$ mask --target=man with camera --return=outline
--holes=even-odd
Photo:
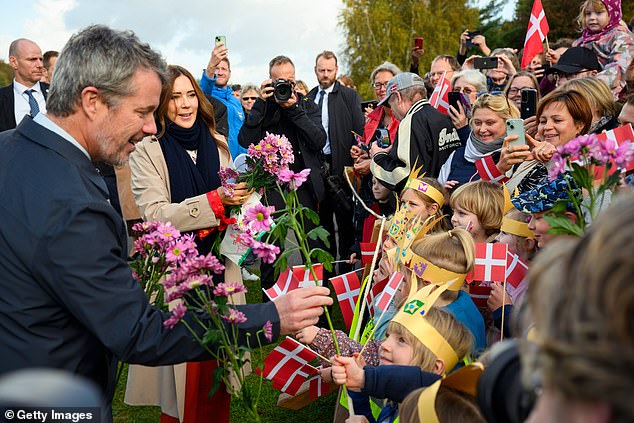
[[[390,107],[394,115],[400,122],[396,138],[392,146],[383,149],[377,143],[373,143],[370,152],[372,158],[371,167],[372,174],[386,186],[393,190],[399,191],[403,188],[412,168],[420,165],[427,176],[437,178],[441,167],[453,151],[461,146],[460,139],[449,117],[436,110],[427,100],[425,87],[423,79],[416,74],[405,72],[394,76],[387,84],[386,95],[379,105],[386,104]]]
[[[353,212],[351,194],[343,175],[344,167],[353,165],[350,149],[356,144],[352,131],[358,134],[362,134],[365,120],[360,105],[361,99],[356,91],[340,84],[337,80],[337,58],[332,51],[323,51],[317,55],[314,71],[319,82],[319,86],[312,89],[308,94],[308,98],[318,105],[321,116],[321,122],[327,136],[326,144],[323,150],[324,157],[322,173],[327,194],[318,206],[321,225],[332,235],[330,252],[336,259],[338,251],[340,259],[347,258],[350,254],[350,249],[354,241]],[[338,233],[338,239],[335,235],[333,214],[337,221]],[[340,265],[339,273],[349,271]]]
[[[302,205],[315,210],[325,196],[324,182],[321,173],[322,151],[326,143],[326,135],[321,122],[321,113],[317,105],[308,98],[295,91],[295,68],[291,59],[285,56],[276,56],[269,64],[269,78],[262,82],[260,94],[240,131],[238,139],[241,146],[247,148],[250,144],[259,142],[268,132],[286,136],[292,145],[295,159],[290,169],[297,172],[307,168],[311,171],[307,182],[301,185],[297,191],[298,197]],[[261,268],[261,282],[263,288],[268,289],[275,283],[273,265],[262,263]],[[282,197],[275,189],[265,193],[265,202],[279,210],[285,207]],[[310,230],[311,221],[308,221],[306,231]],[[266,295],[262,300],[267,301]]]

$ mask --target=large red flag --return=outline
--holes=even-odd
[[[526,68],[534,57],[544,51],[542,42],[543,43],[549,31],[549,28],[541,1],[542,0],[534,0],[531,14],[526,35],[522,59],[521,66],[522,69]]]
[[[360,288],[360,282],[355,270],[351,272],[330,279],[337,296],[345,323],[348,330],[350,329],[353,319],[355,306],[359,296]]]
[[[439,111],[445,114],[449,114],[449,106],[448,93],[451,89],[451,84],[449,80],[448,80],[443,73],[443,78],[439,81],[434,90],[430,98],[430,104],[434,107]]]

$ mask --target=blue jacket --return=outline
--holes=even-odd
[[[224,88],[217,87],[215,83],[216,79],[210,79],[206,74],[204,70],[200,82],[200,86],[204,94],[209,95],[219,100],[227,107],[229,130],[228,142],[231,155],[233,160],[240,154],[247,153],[247,149],[241,146],[238,142],[238,135],[243,124],[244,120],[244,115],[242,106],[240,101],[232,95],[233,90],[228,86]]]
[[[470,297],[465,291],[460,291],[457,299],[447,306],[443,307],[446,311],[450,312],[456,319],[467,327],[474,337],[474,352],[476,356],[478,355],[486,349],[486,338],[484,320],[482,316]]]

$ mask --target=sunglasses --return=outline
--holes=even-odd
[[[241,99],[246,101],[253,100],[253,101],[257,100],[258,97],[241,97]]]

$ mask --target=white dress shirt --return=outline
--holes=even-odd
[[[14,109],[16,125],[19,125],[23,118],[31,113],[31,109],[29,103],[29,98],[25,91],[32,89],[34,90],[33,95],[37,102],[41,113],[46,113],[46,105],[44,96],[39,82],[38,82],[30,88],[18,82],[14,79],[13,83],[14,97]]]
[[[331,154],[331,149],[329,137],[329,125],[328,102],[328,95],[332,92],[334,88],[334,84],[330,85],[332,86],[322,90],[325,92],[322,107],[321,113],[321,117],[322,125],[326,133],[327,137],[326,143],[323,149],[323,153],[327,155]],[[315,98],[315,104],[319,104],[322,88],[319,86],[317,94]]]

